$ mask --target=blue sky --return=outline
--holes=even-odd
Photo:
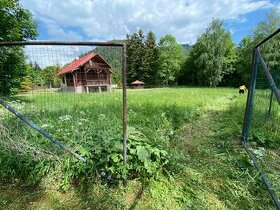
[[[158,39],[165,34],[171,34],[175,36],[178,42],[193,44],[209,23],[214,18],[224,19],[225,23],[225,28],[231,32],[234,41],[237,45],[243,37],[251,33],[253,28],[262,20],[272,7],[276,5],[277,0],[176,0],[172,1],[168,0],[110,0],[62,0],[58,1],[52,0],[22,0],[21,3],[24,7],[30,10],[38,22],[40,35],[38,39],[47,40],[54,40],[75,41],[79,40],[96,41],[107,41],[113,39],[123,39],[127,33],[132,33],[136,31],[140,28],[145,32],[152,30],[156,35]]]

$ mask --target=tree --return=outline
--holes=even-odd
[[[33,68],[33,81],[32,79],[33,86],[42,86],[43,82],[42,68],[41,70],[41,68],[35,60],[32,70]]]
[[[226,31],[223,27],[223,20],[213,20],[207,28],[205,32],[198,38],[197,42],[191,50],[189,57],[192,61],[196,71],[196,75],[200,85],[207,85],[211,87],[216,87],[223,79],[224,75],[229,74],[234,71],[234,64],[236,60],[236,54],[230,33]]]
[[[56,87],[60,87],[60,78],[55,75],[61,70],[61,68],[58,64],[54,66],[48,66],[44,68],[42,72],[44,80],[44,84],[48,86],[49,88]]]
[[[127,73],[128,85],[135,80],[140,80],[144,81],[148,85],[156,85],[158,81],[157,81],[159,54],[157,47],[156,38],[155,34],[150,30],[145,38],[144,32],[140,29],[137,33],[133,33],[132,35],[127,35],[127,41],[126,39],[127,47]]]
[[[32,89],[33,84],[32,83],[32,78],[29,76],[25,76],[24,78],[23,76],[22,82],[21,80],[20,87],[21,91],[26,92]]]
[[[113,73],[112,76],[112,82],[120,87],[122,84],[122,49],[119,47],[114,47],[110,46],[110,47],[99,46],[95,48],[94,52],[95,52],[102,56],[102,57],[107,63],[111,65]],[[122,43],[125,41],[121,40],[113,40],[111,42],[118,43]]]
[[[245,36],[241,41],[239,44],[239,46],[237,48],[237,53],[236,72],[236,77],[239,78],[239,84],[236,84],[236,86],[241,84],[247,84],[247,87],[249,83],[250,71],[252,66],[251,61],[252,63],[252,56],[253,48],[255,44],[251,36]]]
[[[156,37],[154,33],[151,31],[149,31],[146,37],[146,39],[144,43],[145,49],[145,54],[143,60],[143,79],[145,82],[145,84],[152,85],[153,85],[157,84],[157,80],[156,76],[158,75],[158,61],[159,57],[158,52],[156,41]]]
[[[5,0],[0,2],[0,41],[23,41],[29,39],[34,39],[38,35],[37,30],[36,23],[33,19],[31,13],[27,10],[21,7],[18,0]],[[24,75],[25,63],[25,58],[24,53],[22,47],[0,47],[0,72],[2,79],[0,82],[0,94],[6,95],[17,92],[20,87],[21,79]]]
[[[144,35],[143,31],[141,29],[136,33],[131,34],[133,35],[127,35],[127,41],[126,39],[127,47],[127,78],[128,84],[129,84],[135,80],[143,80],[145,79],[144,74],[144,70],[143,59],[145,54]]]
[[[179,73],[178,74],[178,84],[181,85],[198,85],[199,83],[197,73],[197,69],[195,65],[194,64],[194,59],[192,58],[196,57],[192,54],[196,51],[192,50],[186,55],[183,61],[181,69]]]
[[[35,60],[34,65],[31,61],[30,63],[25,65],[25,76],[21,79],[26,81],[26,78],[24,77],[28,77],[31,83],[31,87],[42,86],[44,82],[43,81],[42,69],[41,68],[37,63]]]
[[[176,76],[180,70],[181,66],[184,56],[184,51],[182,46],[178,44],[174,36],[170,35],[165,35],[165,36],[161,38],[159,44],[158,43],[159,55],[159,70],[158,74],[161,82],[163,84],[168,85],[173,82],[174,84]]]
[[[244,37],[240,43],[237,49],[237,53],[238,57],[236,65],[236,77],[240,78],[240,83],[247,84],[249,83],[249,77],[252,66],[252,54],[254,46],[267,36],[269,35],[279,28],[280,24],[280,15],[279,10],[274,6],[267,14],[264,20],[259,23],[255,29],[253,29],[253,34]],[[279,50],[275,50],[280,48],[280,36],[278,35],[270,40],[262,46],[260,50],[262,55],[270,68],[274,70],[274,69],[279,70],[280,68],[280,55]]]
[[[270,10],[267,14],[264,21],[261,21],[256,28],[253,33],[253,39],[255,44],[256,44],[269,35],[275,31],[280,27],[280,12],[279,8],[275,6],[275,7]],[[270,68],[271,69],[279,70],[280,72],[280,53],[278,49],[280,49],[280,36],[278,35],[272,39],[267,42],[263,45],[262,45],[260,50],[265,60]]]
[[[117,84],[120,88],[122,85],[122,66],[121,62],[117,59],[114,59],[112,62],[112,68],[113,66],[112,72],[113,70],[112,80],[113,84]]]

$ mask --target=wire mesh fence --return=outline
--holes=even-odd
[[[20,115],[32,122],[37,127],[53,137],[54,141],[59,140],[71,148],[86,159],[88,154],[91,142],[99,140],[102,145],[102,138],[107,139],[106,134],[112,136],[112,142],[118,142],[118,150],[121,157],[122,155],[123,125],[123,104],[122,77],[123,63],[122,44],[99,46],[92,44],[75,45],[65,43],[61,45],[53,45],[41,43],[33,45],[22,45],[0,46],[0,91],[2,100],[17,111],[18,115],[14,115],[4,107],[0,107],[0,117],[1,137],[0,146],[2,153],[7,150],[9,155],[30,155],[35,159],[44,159],[49,158],[59,160],[61,156],[66,155],[59,148],[31,127],[17,117]]]
[[[250,136],[253,140],[259,141],[263,146],[275,148],[279,148],[280,144],[280,129],[279,125],[280,121],[280,110],[279,103],[274,93],[270,87],[270,83],[267,79],[262,66],[259,66],[258,71],[256,82],[256,89],[254,95],[254,104],[253,109],[252,122]],[[279,80],[277,75],[280,71],[275,70],[270,72],[274,75],[274,80],[277,86],[280,86]]]

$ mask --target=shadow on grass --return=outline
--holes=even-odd
[[[19,186],[11,183],[7,183],[1,182],[0,191],[0,209],[6,210],[23,209],[32,209],[33,205],[34,202],[38,202],[42,197],[45,193],[44,192],[40,187],[36,186],[31,187],[29,186]]]
[[[22,102],[26,103],[30,103],[34,102],[34,99],[33,99],[27,95],[23,95],[22,93],[22,95],[6,96],[0,96],[3,100],[5,100],[9,103],[11,101],[18,101],[22,103]]]
[[[127,209],[131,210],[135,209],[139,202],[143,196],[143,194],[145,189],[142,185],[141,187],[138,191],[132,203],[132,205]]]

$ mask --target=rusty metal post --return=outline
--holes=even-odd
[[[127,97],[126,88],[127,84],[126,79],[126,66],[127,68],[126,61],[127,54],[126,49],[126,44],[124,43],[122,47],[122,83],[123,89],[122,87],[123,93],[123,135],[122,133],[123,141],[123,163],[126,164],[127,160]]]

